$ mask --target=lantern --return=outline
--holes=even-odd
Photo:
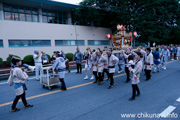
[[[133,33],[134,38],[135,37],[137,37],[137,32],[135,30]]]
[[[111,39],[111,34],[109,33],[107,33],[107,38],[110,39]]]
[[[117,26],[117,30],[121,31],[120,30],[122,29],[122,27],[119,23]]]

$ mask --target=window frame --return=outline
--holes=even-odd
[[[56,47],[59,46],[85,46],[85,40],[55,40],[55,45]],[[70,41],[70,45],[56,45],[56,41]],[[83,41],[84,43],[84,45],[78,45],[77,42],[78,41]],[[75,45],[72,45],[72,41],[75,41]]]
[[[106,46],[110,45],[110,41],[108,40],[88,40],[88,46],[103,46],[108,45]],[[89,41],[95,41],[93,42],[98,41],[98,45],[93,44],[95,45],[89,45]],[[99,41],[109,41],[109,44],[105,44],[101,45],[100,43],[102,43]]]

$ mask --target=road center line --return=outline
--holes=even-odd
[[[175,101],[180,102],[180,97]]]
[[[160,112],[160,116],[165,118],[168,117],[169,114],[177,108],[173,106],[168,106],[161,114]]]

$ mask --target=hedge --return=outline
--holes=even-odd
[[[4,59],[0,58],[0,66],[3,65],[3,60]]]
[[[51,59],[51,58],[49,54],[46,54],[48,58],[49,62]]]
[[[33,55],[28,55],[24,57],[23,62],[29,65],[34,65],[34,62]]]
[[[6,63],[9,67],[10,65],[11,58],[9,57],[8,58],[7,56]],[[20,58],[20,57],[16,55],[12,55],[15,57]]]
[[[70,61],[74,60],[73,59],[74,54],[72,53],[67,53],[66,56],[69,60]]]

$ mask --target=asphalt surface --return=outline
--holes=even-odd
[[[26,82],[27,88],[26,95],[29,103],[35,106],[31,108],[25,109],[21,101],[18,103],[17,107],[21,109],[19,112],[10,112],[11,103],[15,97],[15,92],[13,91],[13,87],[10,87],[3,81],[0,82],[0,120],[75,120],[124,120],[128,119],[133,120],[146,120],[150,119],[155,120],[179,120],[180,118],[176,115],[180,115],[180,102],[176,101],[180,96],[180,61],[173,61],[167,65],[167,70],[161,70],[160,73],[152,73],[152,77],[149,81],[145,81],[144,71],[141,75],[141,83],[138,85],[142,94],[133,101],[128,101],[132,94],[131,83],[125,83],[126,77],[123,73],[114,75],[115,86],[111,89],[107,89],[110,81],[105,80],[104,84],[100,86],[96,84],[92,83],[92,80],[83,80],[84,76],[85,78],[84,72],[80,74],[71,73],[66,75],[65,81],[68,88],[68,91],[60,91],[60,86],[55,86],[50,90],[46,88],[42,88],[39,82],[34,79],[32,79]],[[150,115],[155,114],[159,114],[166,110],[169,106],[173,106],[175,109],[170,112],[175,114],[175,117],[169,118],[155,118],[151,116],[147,116],[148,113]],[[122,114],[132,114],[135,116],[131,118],[123,118]]]

